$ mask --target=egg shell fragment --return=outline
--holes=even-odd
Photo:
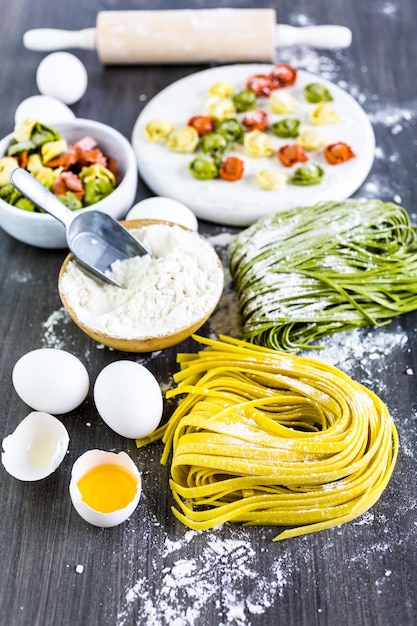
[[[69,443],[69,435],[64,425],[55,417],[43,412],[32,412],[18,424],[14,432],[3,439],[2,463],[9,474],[22,481],[36,481],[46,477],[55,471],[65,457]]]
[[[41,94],[56,98],[66,104],[72,104],[81,99],[87,89],[88,79],[86,68],[79,58],[68,52],[55,52],[46,56],[40,63],[37,69],[36,76],[36,80],[38,88]]]
[[[137,507],[141,493],[141,476],[136,466],[130,457],[124,452],[115,453],[95,449],[86,452],[76,460],[73,466],[69,488],[70,497],[74,507],[78,513],[84,520],[93,525],[104,528],[116,526],[127,520]],[[124,508],[107,513],[100,512],[92,508],[84,502],[78,484],[81,479],[88,471],[97,466],[106,464],[112,464],[120,466],[129,472],[136,479],[136,491],[134,497],[128,505]]]
[[[94,387],[94,399],[98,412],[103,420],[110,428],[123,437],[135,439],[147,436],[157,428],[161,419],[163,410],[163,401],[161,389],[156,379],[150,371],[142,365],[133,361],[116,361],[106,366],[98,375]]]
[[[12,372],[12,380],[14,388],[21,399],[29,406],[35,410],[53,414],[64,414],[76,408],[84,401],[89,389],[89,376],[85,367],[78,358],[66,351],[54,348],[40,348],[27,353],[16,362]]]
[[[132,207],[125,218],[126,220],[149,219],[156,219],[163,220],[178,224],[194,231],[198,231],[198,222],[194,213],[184,204],[176,200],[166,197],[159,196],[147,198],[141,201]]]

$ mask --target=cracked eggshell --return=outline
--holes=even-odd
[[[54,472],[61,463],[65,456],[69,445],[69,435],[64,425],[55,417],[43,412],[32,412],[20,422],[15,431],[3,439],[2,463],[9,474],[22,481],[34,481],[42,479]]]
[[[66,351],[54,348],[40,348],[27,353],[16,362],[12,372],[12,381],[16,392],[25,403],[33,409],[53,414],[63,414],[73,410],[83,402],[89,390],[89,376],[85,367],[78,358]]]
[[[69,489],[71,500],[75,509],[82,518],[89,523],[95,526],[106,528],[116,526],[127,520],[137,507],[141,494],[141,476],[136,466],[130,457],[124,452],[115,453],[95,449],[89,450],[79,457],[73,465]],[[134,497],[126,506],[108,513],[104,513],[94,509],[83,501],[83,497],[78,485],[79,481],[91,470],[96,466],[111,464],[121,467],[129,472],[134,478],[136,482],[136,489]]]

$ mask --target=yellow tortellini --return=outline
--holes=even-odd
[[[47,163],[56,157],[65,152],[68,148],[68,143],[64,138],[59,140],[45,143],[41,146],[41,155],[43,163]]]
[[[303,149],[309,151],[313,151],[318,149],[323,146],[326,142],[326,138],[319,131],[315,129],[307,129],[301,133],[296,142],[301,145]]]
[[[148,122],[145,127],[144,131],[148,141],[154,143],[159,143],[165,141],[170,134],[174,130],[174,126],[171,122],[159,119],[155,119]]]
[[[199,141],[199,135],[196,129],[191,126],[184,126],[176,129],[171,132],[166,141],[167,148],[174,152],[185,153],[190,153],[194,151]]]
[[[256,158],[265,157],[269,157],[273,155],[275,151],[271,144],[269,136],[265,133],[256,129],[250,132],[246,133],[244,140],[244,147],[248,155],[248,156]]]
[[[97,179],[101,179],[106,180],[114,186],[116,185],[116,179],[115,175],[111,171],[101,164],[95,163],[88,166],[83,167],[79,175],[80,178],[84,184],[88,182],[93,181]]]
[[[288,94],[282,93],[278,91],[274,91],[269,98],[269,107],[272,112],[279,115],[291,113],[295,111],[298,107],[298,105],[294,98]]]
[[[214,84],[209,90],[209,96],[218,96],[222,98],[230,98],[234,92],[234,88],[232,84],[225,81],[221,81]]]
[[[9,176],[11,172],[18,166],[18,161],[13,157],[5,156],[0,159],[0,187],[2,187],[10,184]]]
[[[230,97],[222,97],[218,95],[211,95],[206,101],[206,110],[209,116],[213,118],[218,120],[232,117],[235,115],[236,111],[235,105]]]
[[[256,178],[257,184],[263,189],[272,191],[280,189],[287,181],[287,177],[285,173],[281,171],[267,168],[263,168],[257,171]]]
[[[28,118],[20,123],[15,125],[14,130],[14,139],[18,142],[22,142],[30,140],[34,127],[37,123],[35,119]]]
[[[310,120],[313,125],[324,125],[338,122],[340,119],[336,113],[332,105],[327,102],[320,102],[313,110],[310,115]]]
[[[63,170],[63,167],[53,168],[44,166],[41,159],[40,155],[36,153],[29,155],[27,164],[26,169],[42,184],[49,189],[51,188],[56,179]]]

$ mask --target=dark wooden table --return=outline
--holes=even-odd
[[[410,314],[394,320],[390,326],[329,341],[323,356],[377,392],[387,404],[400,432],[401,448],[394,476],[377,504],[364,516],[341,527],[281,543],[272,543],[275,528],[245,528],[231,524],[203,533],[190,532],[172,516],[167,467],[160,466],[160,444],[137,451],[134,443],[113,433],[97,415],[90,392],[82,406],[62,418],[71,436],[69,452],[61,467],[47,479],[32,484],[16,481],[0,466],[0,573],[0,625],[11,626],[245,625],[260,626],[295,625],[410,626],[417,623],[417,527],[416,486],[417,464],[417,314]],[[36,94],[35,71],[44,54],[25,51],[21,38],[26,29],[38,27],[62,27],[77,29],[94,25],[97,10],[121,8],[200,8],[204,5],[245,7],[274,5],[282,23],[297,25],[328,23],[347,25],[354,33],[350,49],[333,51],[292,48],[281,50],[276,58],[330,78],[355,97],[371,117],[377,140],[377,154],[371,174],[355,195],[402,203],[416,222],[417,100],[415,75],[417,7],[414,0],[301,0],[222,2],[151,0],[47,2],[43,0],[18,0],[2,3],[0,22],[0,137],[11,132],[16,107],[24,98]],[[176,353],[197,349],[191,340],[169,351],[133,356],[101,348],[83,334],[64,314],[57,292],[57,275],[66,251],[48,251],[25,246],[0,231],[0,377],[0,437],[8,435],[29,410],[17,396],[11,382],[12,367],[22,354],[39,347],[62,347],[84,361],[92,382],[105,365],[118,359],[133,358],[151,369],[164,389],[172,385]],[[125,524],[108,530],[87,525],[73,509],[67,490],[74,459],[90,448],[129,452],[143,474],[143,495],[137,510]],[[89,84],[85,96],[72,107],[77,115],[108,123],[130,138],[135,120],[146,102],[166,85],[204,66],[101,67],[94,52],[76,51],[88,70]],[[203,333],[233,332],[233,288],[228,284],[224,300]],[[225,260],[229,229],[200,221],[200,231],[213,239]],[[140,181],[137,200],[153,194]],[[166,418],[173,407],[166,403]]]

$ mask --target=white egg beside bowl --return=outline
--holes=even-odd
[[[111,194],[88,208],[81,209],[79,211],[98,210],[108,214],[118,220],[123,218],[131,207],[135,199],[138,177],[136,157],[132,147],[128,140],[118,131],[107,125],[92,120],[76,118],[72,121],[52,125],[70,143],[75,142],[88,135],[96,140],[99,148],[107,155],[116,160],[118,173],[118,185]],[[48,214],[39,212],[31,212],[12,206],[0,198],[0,227],[10,235],[21,242],[42,248],[55,249],[67,248],[65,227],[57,220]],[[4,155],[13,137],[13,132],[0,141],[0,156]]]

